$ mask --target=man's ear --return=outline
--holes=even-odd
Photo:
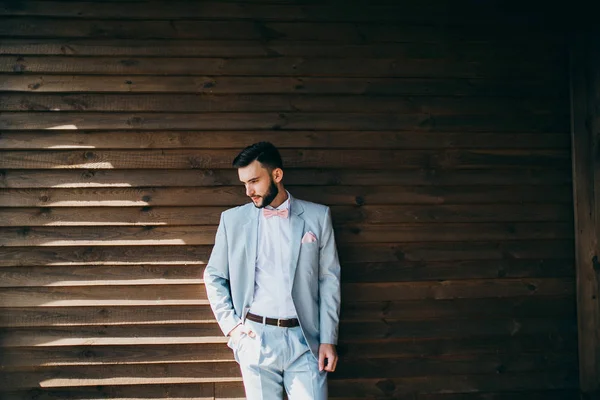
[[[275,183],[279,183],[282,181],[283,177],[283,170],[280,168],[275,168],[272,172],[272,178]]]

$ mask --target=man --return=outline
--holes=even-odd
[[[340,303],[340,271],[329,207],[293,198],[284,188],[282,181],[284,173],[281,157],[275,146],[267,142],[260,142],[247,147],[234,159],[233,164],[252,202],[226,211],[222,214],[212,253],[204,273],[204,279],[210,304],[222,331],[229,339],[228,346],[233,349],[235,359],[240,365],[247,399],[282,399],[284,388],[290,400],[327,399],[326,375],[335,370],[338,357],[335,348],[337,343]]]

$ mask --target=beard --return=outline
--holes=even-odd
[[[254,204],[256,208],[263,208],[271,204],[278,194],[279,190],[273,179],[271,177],[270,182],[270,184],[268,190],[264,195],[260,196],[262,198],[262,202],[259,204]]]

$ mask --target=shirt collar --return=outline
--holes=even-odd
[[[291,204],[291,197],[290,193],[286,190],[286,192],[288,196],[287,198],[279,207],[275,208],[274,208],[270,206],[266,206],[265,208],[279,210],[287,208],[289,209]]]

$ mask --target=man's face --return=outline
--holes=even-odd
[[[246,167],[238,168],[238,175],[241,182],[244,183],[246,190],[246,195],[251,198],[255,207],[259,208],[263,208],[269,205],[275,198],[279,192],[278,188],[272,176],[267,169],[262,166],[259,161],[255,160]]]

